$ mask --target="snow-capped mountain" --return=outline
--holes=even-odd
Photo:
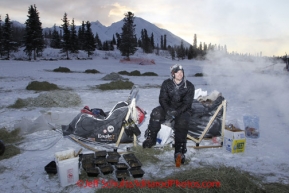
[[[166,35],[167,45],[171,45],[172,46],[176,45],[180,45],[182,40],[181,38],[168,31],[169,30],[162,29],[151,23],[141,18],[137,17],[135,17],[134,22],[135,26],[136,24],[135,31],[137,38],[141,38],[141,30],[146,28],[148,36],[150,37],[153,32],[154,37],[155,45],[159,44],[160,47],[161,37],[162,36]],[[91,29],[95,32],[99,33],[99,36],[102,39],[106,39],[111,40],[113,36],[113,34],[122,32],[123,20],[120,21],[112,24],[108,28],[107,26],[106,31],[100,31],[100,33],[97,30],[97,28]],[[97,25],[97,26],[102,25],[98,22],[94,22],[92,26]],[[183,40],[185,46],[189,46],[189,43]],[[98,29],[104,29],[99,27]]]
[[[146,28],[148,36],[150,37],[153,32],[155,46],[159,45],[160,47],[161,40],[161,36],[162,36],[166,35],[167,45],[168,46],[180,45],[182,40],[185,47],[189,47],[190,43],[187,42],[181,38],[175,35],[169,31],[165,29],[162,29],[151,23],[139,17],[135,17],[134,19],[135,29],[135,33],[138,40],[141,36],[141,30]],[[118,33],[122,33],[123,21],[124,20],[120,20],[120,21],[113,23],[109,26],[107,27],[101,24],[99,21],[91,22],[91,27],[93,34],[97,33],[101,41],[103,42],[107,40],[112,40],[114,34],[115,38],[116,38],[115,34]],[[53,27],[49,28],[45,28],[44,31],[53,30]],[[76,26],[77,30],[81,26]],[[59,26],[57,29],[60,30]]]
[[[26,25],[17,21],[13,20],[10,22],[12,22],[12,26],[16,27],[25,28],[26,26]],[[2,19],[1,25],[4,25],[4,21]]]

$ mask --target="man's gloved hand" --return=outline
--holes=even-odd
[[[171,120],[175,118],[177,116],[178,112],[177,111],[173,109],[169,109],[166,114],[166,115],[165,119],[167,120]]]

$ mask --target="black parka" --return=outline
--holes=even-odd
[[[160,90],[159,101],[160,104],[165,111],[166,112],[169,110],[176,110],[178,115],[185,112],[189,110],[191,110],[194,97],[195,88],[193,84],[189,81],[184,79],[180,84],[176,85],[174,81],[172,79],[168,79],[163,82]]]

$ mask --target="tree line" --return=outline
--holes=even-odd
[[[141,29],[141,37],[137,38],[135,33],[134,14],[131,12],[127,12],[123,20],[124,22],[122,29],[122,33],[117,33],[109,40],[101,41],[97,33],[93,34],[90,21],[82,22],[81,26],[77,29],[73,18],[71,23],[65,12],[62,21],[63,23],[60,27],[60,32],[54,24],[53,30],[43,33],[42,25],[36,5],[31,5],[28,9],[28,17],[25,23],[25,28],[13,26],[8,14],[7,13],[3,23],[0,15],[0,57],[3,58],[9,59],[11,52],[18,51],[19,47],[24,47],[24,50],[29,59],[35,59],[42,54],[43,50],[47,47],[59,49],[62,54],[63,52],[68,60],[71,53],[77,53],[81,50],[86,51],[88,58],[93,54],[95,50],[106,50],[104,51],[114,50],[115,47],[120,50],[121,54],[128,59],[130,55],[133,55],[138,48],[142,49],[144,53],[154,53],[159,54],[159,50],[166,50],[170,53],[172,60],[176,59],[186,59],[200,58],[204,57],[208,50],[212,50],[217,49],[226,51],[226,47],[222,48],[215,45],[206,45],[201,43],[197,47],[197,37],[195,33],[194,38],[194,43],[187,48],[184,45],[182,40],[179,45],[167,45],[167,35],[161,35],[159,43],[155,43],[153,32],[150,35],[146,29]]]

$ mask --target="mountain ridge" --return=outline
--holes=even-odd
[[[180,45],[182,40],[185,47],[189,47],[191,44],[184,40],[178,36],[165,29],[160,28],[153,24],[139,17],[134,17],[135,31],[138,40],[141,36],[141,30],[146,28],[148,36],[150,37],[153,32],[155,46],[159,45],[160,48],[161,39],[161,35],[166,35],[167,45],[176,46]],[[121,34],[122,32],[123,23],[123,19],[121,20],[113,23],[109,26],[107,26],[107,27],[102,24],[98,20],[94,22],[91,22],[91,29],[94,35],[97,33],[101,41],[103,42],[108,40],[108,41],[112,40],[114,34],[115,38],[116,38],[115,34],[117,33]],[[42,29],[45,31],[52,30],[53,30],[53,27],[49,28]],[[78,28],[82,25],[76,25],[76,29],[78,32]],[[57,28],[60,32],[61,27],[57,27]]]
[[[189,47],[191,44],[186,41],[178,36],[169,31],[165,29],[160,28],[146,20],[143,19],[139,17],[134,17],[135,31],[135,32],[137,39],[140,39],[141,35],[141,30],[146,28],[148,36],[151,37],[152,32],[154,36],[154,45],[160,47],[161,41],[161,36],[167,35],[166,36],[166,41],[167,46],[177,46],[181,45],[181,41],[183,41],[184,48],[185,47]],[[91,29],[94,35],[97,33],[99,37],[102,42],[107,41],[111,41],[114,35],[116,39],[115,33],[116,34],[117,33],[121,34],[122,32],[123,22],[124,24],[123,19],[122,20],[115,22],[114,22],[109,26],[105,26],[100,22],[97,19],[95,22],[91,22]],[[14,20],[12,22],[14,26],[23,27],[26,25]],[[49,32],[49,30],[53,31],[54,27],[54,26],[50,27],[43,28],[43,32]],[[61,27],[56,25],[56,29],[60,32],[61,31]],[[76,28],[77,32],[80,26],[81,28],[81,25],[76,25]]]

